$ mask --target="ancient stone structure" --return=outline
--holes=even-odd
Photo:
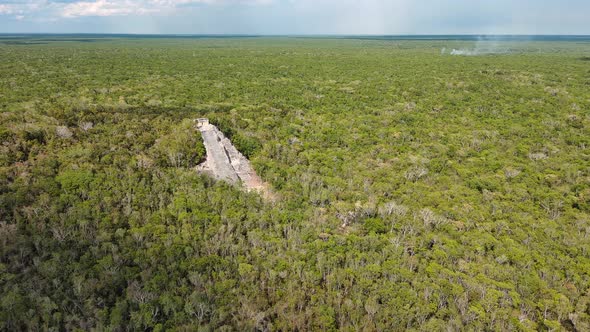
[[[197,128],[199,128],[203,126],[209,125],[210,124],[208,119],[206,118],[198,118],[194,120],[197,126]]]
[[[196,167],[198,171],[208,174],[217,179],[243,186],[246,190],[258,192],[267,198],[271,197],[268,187],[255,172],[248,159],[241,154],[233,145],[229,139],[215,126],[209,123],[208,119],[202,118],[196,120],[197,129],[201,132],[206,150],[206,161]]]

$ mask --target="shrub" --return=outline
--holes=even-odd
[[[387,228],[385,225],[384,221],[380,218],[369,218],[365,220],[364,225],[365,230],[369,233],[382,234],[387,232]]]

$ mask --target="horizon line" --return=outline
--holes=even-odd
[[[442,37],[451,36],[462,36],[477,37],[481,36],[500,37],[540,37],[551,36],[558,37],[562,36],[567,37],[590,37],[590,34],[489,34],[471,33],[449,34],[361,34],[350,34],[336,33],[332,34],[328,33],[306,34],[271,34],[227,33],[133,33],[121,32],[113,33],[91,32],[0,32],[0,35],[115,35],[113,36],[122,35],[153,36],[225,36],[280,37],[323,36],[344,36],[377,37],[404,37],[413,36],[417,37],[426,36],[438,36]]]

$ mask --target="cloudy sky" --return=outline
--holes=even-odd
[[[324,0],[82,0],[0,0],[0,33],[42,32],[63,33],[139,33],[194,34],[590,34],[590,0]]]

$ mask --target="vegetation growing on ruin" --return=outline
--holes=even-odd
[[[469,42],[449,41],[340,40],[248,38],[240,39],[98,39],[93,42],[0,43],[0,330],[66,329],[129,330],[426,330],[590,330],[590,79],[589,44],[580,42],[508,44],[511,53],[468,57],[441,54],[441,48],[473,47]],[[206,154],[191,119],[206,116],[230,137],[281,199],[267,203],[257,196],[197,174],[193,168]]]

